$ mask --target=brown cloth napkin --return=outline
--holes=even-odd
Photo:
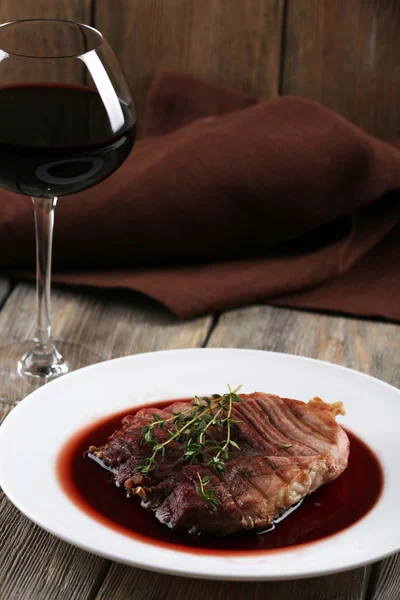
[[[394,190],[400,186],[400,150],[368,135],[333,112],[313,102],[294,97],[260,100],[179,74],[163,71],[155,79],[148,100],[144,128],[147,137],[138,143],[124,165],[106,181],[86,192],[61,199],[57,208],[54,247],[54,281],[105,287],[123,287],[137,290],[157,299],[182,318],[267,300],[276,304],[381,316],[400,321],[400,194]],[[32,269],[34,256],[33,217],[29,199],[0,190],[0,263],[3,273],[26,274]]]

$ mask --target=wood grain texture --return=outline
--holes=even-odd
[[[386,559],[385,559],[373,573],[373,578],[372,595],[366,600],[398,600],[400,596],[400,555],[398,554]]]
[[[354,0],[350,2],[345,0],[288,0],[285,40],[285,54],[282,92],[286,94],[292,94],[315,100],[333,109],[354,123],[379,137],[393,139],[400,136],[400,122],[397,108],[400,101],[400,38],[398,34],[400,21],[400,3],[395,0]]]
[[[91,16],[91,0],[64,0],[53,2],[46,0],[19,0],[16,2],[13,0],[0,0],[0,22],[3,23],[23,19],[62,19],[76,21],[83,23],[90,24]]]
[[[307,356],[343,365],[379,378],[396,386],[400,387],[400,326],[391,323],[325,315],[321,314],[267,306],[256,306],[248,308],[230,311],[223,314],[209,341],[209,345],[215,347],[222,346],[261,349]]]
[[[203,318],[182,323],[158,305],[146,302],[138,295],[127,293],[93,293],[58,289],[53,292],[53,320],[56,337],[86,345],[106,358],[132,353],[171,348],[201,346],[206,338],[211,324],[211,318]],[[1,491],[0,496],[0,537],[1,541],[0,562],[0,598],[6,600],[84,600],[93,598],[109,565],[106,561],[65,544],[34,525],[14,508]],[[31,284],[18,285],[0,312],[0,328],[1,344],[27,338],[33,334],[35,313],[34,289]]]
[[[282,23],[284,0],[236,0],[228,4],[223,0],[96,0],[95,25],[103,33],[118,57],[126,75],[138,107],[139,118],[142,117],[145,100],[150,84],[157,70],[164,67],[197,75],[208,80],[261,96],[275,96],[278,90]]]
[[[306,312],[263,306],[257,306],[228,312],[222,315],[208,342],[209,347],[238,347],[287,352],[325,360],[353,368],[379,377],[393,384],[400,385],[400,326],[390,324],[314,314]],[[114,600],[128,598],[136,600],[155,600],[161,597],[165,600],[194,600],[198,598],[209,600],[272,598],[278,600],[366,600],[363,596],[370,569],[358,569],[345,573],[302,581],[263,583],[231,583],[190,580],[149,573],[113,564],[99,592],[97,600]],[[400,587],[391,581],[399,595]]]
[[[0,309],[9,294],[11,288],[10,283],[10,282],[2,277],[0,277]]]
[[[43,61],[38,61],[17,57],[12,55],[0,63],[0,85],[24,83],[53,82],[66,83],[79,85],[86,82],[87,69],[82,62],[74,59],[58,61],[47,59]],[[91,0],[62,0],[54,2],[47,0],[19,0],[15,2],[11,0],[0,0],[0,24],[16,20],[35,19],[58,19],[87,24],[91,23]],[[72,55],[85,50],[85,41],[80,27],[71,27],[68,31],[63,27],[59,26],[54,32],[47,31],[40,34],[40,41],[32,38],[32,46],[35,52],[41,50],[45,54],[58,54]],[[0,42],[2,49],[31,54],[30,35],[25,31],[19,31],[8,28],[0,34]],[[7,35],[6,31],[12,32]]]
[[[161,600],[214,600],[360,600],[359,590],[362,585],[362,572],[340,574],[323,578],[289,582],[254,583],[250,582],[226,582],[189,579],[150,573],[142,570],[125,567],[113,563],[95,600]]]
[[[209,330],[212,318],[206,317],[182,322],[161,306],[134,292],[95,290],[88,291],[69,287],[61,287],[54,288],[52,294],[52,313],[53,333],[55,338],[88,346],[94,351],[107,358],[162,349],[193,347],[201,346],[205,339]],[[0,314],[0,340],[2,344],[31,338],[35,328],[35,290],[33,284],[25,283],[17,286],[7,301]]]
[[[78,600],[89,597],[99,578],[103,576],[108,565],[107,561],[73,547],[48,534],[22,516],[0,491],[0,534],[1,544],[0,563],[1,567],[0,596],[3,600],[65,599]]]

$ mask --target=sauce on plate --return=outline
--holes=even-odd
[[[337,533],[356,523],[371,510],[379,499],[383,486],[383,474],[378,459],[365,443],[350,431],[346,430],[350,443],[349,466],[336,480],[320,487],[317,491],[304,499],[298,509],[288,512],[287,517],[276,524],[275,529],[262,534],[256,533],[242,533],[224,538],[200,536],[193,540],[187,533],[171,530],[157,521],[153,514],[140,506],[140,497],[127,498],[123,490],[115,487],[112,474],[84,455],[90,445],[101,446],[115,430],[121,428],[121,419],[131,411],[125,410],[88,426],[75,434],[63,447],[57,459],[57,475],[61,486],[72,502],[92,518],[107,527],[143,542],[187,552],[207,554],[240,554],[258,551],[275,551],[317,541]],[[162,408],[171,404],[173,400],[156,403],[152,406]],[[135,413],[143,407],[136,407],[130,412]]]

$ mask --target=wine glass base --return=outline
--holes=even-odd
[[[0,423],[15,405],[32,392],[52,380],[82,367],[100,362],[105,359],[87,348],[76,344],[66,342],[56,341],[57,357],[51,367],[34,363],[31,359],[32,341],[11,344],[0,349]]]
[[[47,381],[66,374],[71,370],[69,363],[65,361],[63,357],[52,343],[50,353],[44,355],[35,351],[35,347],[31,344],[27,351],[18,362],[17,367],[18,374],[22,377],[32,377],[46,380]]]
[[[34,363],[30,364],[26,360],[22,360],[18,362],[17,371],[22,378],[23,376],[36,378],[41,379],[45,379],[45,383],[46,382],[59,376],[67,374],[71,370],[68,363],[63,360],[57,364],[49,366],[44,365],[42,366]]]

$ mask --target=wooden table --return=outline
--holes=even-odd
[[[53,294],[53,320],[56,338],[84,344],[108,358],[163,349],[199,347],[234,347],[270,350],[304,355],[344,365],[380,378],[394,385],[400,386],[400,326],[392,323],[318,314],[259,305],[182,322],[148,299],[130,292],[68,289],[57,287]],[[19,513],[0,491],[0,600],[198,600],[231,599],[312,600],[397,600],[400,596],[400,560],[398,555],[373,566],[335,575],[300,581],[265,583],[229,583],[194,580],[156,574],[116,564],[72,547],[42,530]],[[4,344],[32,336],[34,324],[34,287],[29,284],[19,284],[12,287],[0,279],[0,343]]]

